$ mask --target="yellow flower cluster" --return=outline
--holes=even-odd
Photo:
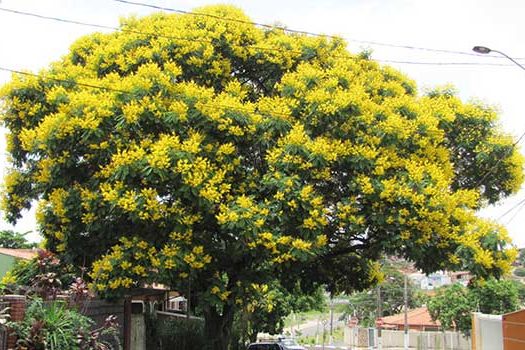
[[[93,280],[93,288],[99,292],[104,293],[110,290],[116,290],[120,288],[130,288],[133,286],[138,286],[148,280],[151,274],[151,268],[157,267],[158,253],[156,248],[149,245],[146,241],[136,238],[130,239],[122,237],[119,244],[112,247],[110,252],[98,260],[93,263],[92,270],[89,275]]]
[[[69,222],[69,218],[66,215],[66,206],[65,202],[68,196],[68,192],[64,189],[60,188],[56,188],[58,189],[53,190],[49,195],[48,203],[51,205],[51,209],[55,216],[63,223]]]
[[[219,287],[217,286],[213,286],[210,290],[210,294],[217,296],[221,301],[226,301],[232,293],[231,291],[227,290],[223,290]]]
[[[204,254],[203,246],[195,246],[190,253],[184,255],[183,260],[191,269],[197,270],[202,269],[205,265],[209,264],[212,260],[211,256],[207,254]]]
[[[130,166],[137,162],[141,161],[146,157],[146,152],[143,148],[138,145],[134,145],[127,149],[119,151],[113,155],[111,163],[103,168],[100,173],[100,176],[107,178],[111,177],[115,171],[121,168],[121,167]]]
[[[466,234],[460,236],[456,236],[456,240],[464,247],[472,252],[474,263],[478,265],[487,271],[494,270],[504,274],[510,272],[511,267],[517,255],[516,249],[508,249],[505,251],[495,251],[484,245],[485,241],[493,242],[497,238],[498,244],[504,246],[510,244],[511,240],[505,228],[500,225],[488,220],[479,219],[472,216],[471,215]]]

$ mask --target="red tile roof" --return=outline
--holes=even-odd
[[[33,249],[18,249],[4,248],[0,248],[0,254],[2,254],[26,260],[29,260],[33,258],[37,255],[37,251]]]
[[[439,321],[433,321],[426,307],[421,307],[413,310],[409,310],[407,314],[408,323],[409,327],[412,326],[437,327],[441,326],[440,325]],[[404,326],[404,313],[399,314],[385,317],[382,318],[384,326],[392,325],[390,326]]]

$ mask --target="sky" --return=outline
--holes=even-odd
[[[288,28],[318,33],[339,35],[347,39],[349,51],[371,50],[373,58],[397,68],[415,81],[421,91],[448,84],[455,86],[463,100],[479,99],[499,108],[501,128],[518,138],[525,130],[525,113],[521,110],[525,96],[525,71],[502,57],[472,56],[472,46],[481,45],[500,51],[525,63],[525,22],[522,17],[525,12],[525,1],[513,0],[304,0],[279,1],[271,0],[229,1],[187,0],[175,1],[137,0],[136,1],[179,10],[190,11],[207,4],[228,3],[242,8],[255,22],[284,25]],[[70,45],[79,37],[99,30],[89,27],[41,19],[0,11],[0,67],[37,72],[67,53]],[[132,15],[147,15],[155,10],[111,0],[0,0],[0,8],[8,9],[102,25],[117,26],[120,18]],[[525,199],[525,185],[520,192],[496,205],[482,210],[479,214],[505,224],[517,247],[525,247],[525,211],[519,203]],[[14,229],[20,232],[34,231],[27,236],[32,241],[39,241],[33,210],[26,213],[14,228],[0,218],[0,229]],[[4,173],[7,166],[4,136],[0,135],[0,173]],[[0,70],[0,85],[9,81],[11,74]],[[435,51],[436,50],[468,53],[470,55]],[[520,145],[523,154],[525,139]]]

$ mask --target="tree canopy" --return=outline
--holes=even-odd
[[[349,298],[349,302],[345,309],[343,315],[346,317],[355,316],[359,319],[359,324],[366,327],[375,327],[376,319],[380,317],[394,315],[402,312],[404,307],[404,275],[394,267],[388,265],[383,267],[382,272],[385,276],[383,281],[377,285],[376,289],[370,289],[354,293]],[[423,299],[423,295],[416,285],[411,280],[407,280],[407,305],[409,309],[415,308],[421,306]],[[378,315],[379,297],[381,301],[381,315]]]
[[[492,278],[485,281],[477,281],[468,287],[464,287],[460,284],[456,284],[439,289],[436,295],[430,298],[428,302],[428,308],[433,319],[439,320],[443,328],[448,329],[455,328],[469,335],[472,327],[471,312],[479,312],[489,314],[502,314],[518,310],[523,304],[522,294],[523,286],[521,282],[514,281],[506,279],[498,280]]]
[[[26,236],[29,232],[21,233],[10,230],[0,230],[0,247],[5,248],[25,249],[32,248],[36,247],[36,243],[31,243],[27,241]]]
[[[74,43],[66,56],[35,75],[17,73],[1,91],[3,124],[8,130],[8,149],[12,167],[5,181],[4,210],[8,219],[15,222],[23,209],[38,201],[38,222],[49,249],[59,254],[62,262],[91,267],[94,289],[108,297],[153,280],[190,293],[204,313],[210,348],[225,348],[234,313],[247,302],[254,304],[268,296],[266,283],[277,278],[284,287],[293,288],[298,279],[336,291],[362,289],[382,280],[376,260],[384,253],[406,257],[425,271],[469,266],[481,275],[504,273],[516,252],[505,249],[509,239],[503,228],[477,218],[474,209],[517,191],[522,181],[522,160],[511,138],[500,131],[495,110],[480,103],[464,103],[449,89],[439,89],[421,97],[412,81],[393,68],[376,63],[365,54],[350,54],[343,40],[289,33],[281,28],[257,28],[239,8],[212,5],[198,10],[202,16],[161,14],[123,20],[119,32],[87,35]]]

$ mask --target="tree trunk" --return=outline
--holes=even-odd
[[[205,323],[204,336],[205,334],[206,344],[205,350],[228,350],[231,342],[231,329],[233,324],[234,314],[234,308],[229,305],[225,305],[222,314],[219,314],[213,306],[204,311]]]
[[[257,336],[258,334],[257,330],[252,330],[249,334],[249,342],[252,343],[256,342],[257,340]]]

